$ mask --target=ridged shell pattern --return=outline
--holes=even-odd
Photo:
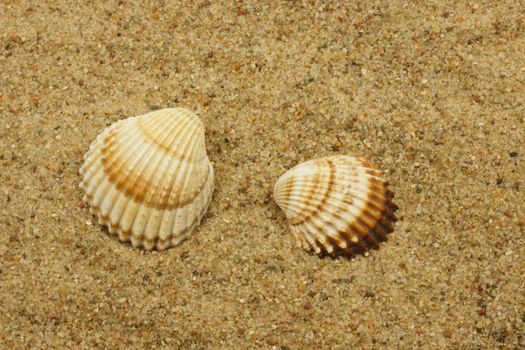
[[[117,234],[121,241],[130,241],[133,246],[160,250],[176,245],[189,236],[191,232],[200,222],[211,200],[213,189],[213,168],[207,156],[205,146],[204,128],[200,119],[191,111],[181,108],[168,108],[119,121],[105,129],[91,145],[84,157],[85,161],[80,170],[82,181],[80,186],[85,192],[84,200],[91,204],[90,211],[98,216],[99,224],[107,226],[110,233]]]
[[[371,248],[377,248],[380,242],[387,239],[387,234],[393,231],[392,225],[396,220],[394,213],[397,207],[392,201],[393,195],[387,188],[388,184],[383,178],[383,173],[375,169],[371,163],[351,156],[332,156],[304,162],[289,170],[279,178],[274,187],[274,199],[285,214],[289,222],[290,228],[299,245],[308,251],[312,251],[322,256],[352,256],[357,253],[365,253]]]

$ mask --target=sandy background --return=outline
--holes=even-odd
[[[218,5],[214,0],[177,3],[170,1],[1,1],[0,14],[0,348],[5,349],[316,349],[409,349],[523,349],[525,345],[525,4],[521,1],[406,1],[352,1],[327,4],[311,1],[242,2]],[[197,112],[206,125],[207,149],[216,171],[216,189],[209,211],[191,239],[163,253],[144,253],[107,236],[82,204],[78,170],[89,144],[104,127],[125,117],[172,105],[185,106]],[[289,167],[309,158],[344,153],[364,156],[378,163],[393,183],[400,220],[389,241],[369,256],[350,260],[319,259],[296,248],[283,214],[270,198],[274,180]]]

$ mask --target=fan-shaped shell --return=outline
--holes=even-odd
[[[211,199],[213,190],[213,168],[207,156],[205,146],[204,128],[200,119],[191,111],[181,108],[171,108],[156,111],[119,121],[105,129],[91,145],[84,157],[85,161],[80,170],[82,181],[80,186],[85,192],[84,200],[91,205],[90,211],[98,216],[99,223],[106,226],[111,234],[117,234],[121,241],[130,241],[133,246],[161,250],[177,244],[189,236],[192,230],[198,225],[206,210]]]
[[[328,255],[333,257],[342,255],[351,256],[357,253],[363,253],[372,248],[377,248],[380,242],[387,239],[387,234],[393,231],[393,223],[396,219],[394,213],[397,207],[392,201],[393,195],[387,188],[388,184],[382,177],[382,172],[374,169],[372,163],[350,156],[332,156],[304,162],[289,170],[279,178],[274,187],[274,199],[285,214],[289,222],[291,231],[296,238],[299,246],[323,256]]]

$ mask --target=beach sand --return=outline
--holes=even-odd
[[[319,1],[242,1],[226,5],[213,1],[91,1],[87,2],[2,0],[0,12],[0,348],[5,349],[425,349],[525,349],[525,9],[522,1],[340,1],[327,5]],[[195,111],[204,121],[208,154],[214,165],[216,189],[209,210],[189,240],[167,251],[147,253],[109,236],[83,204],[78,172],[83,156],[96,135],[112,122],[167,106],[183,106]],[[351,259],[318,258],[296,247],[284,216],[271,197],[274,181],[286,170],[304,160],[334,154],[350,154],[370,159],[386,172],[399,207],[396,228],[379,250]]]

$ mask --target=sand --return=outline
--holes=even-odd
[[[325,4],[319,1],[245,1],[223,4],[213,1],[31,1],[3,0],[0,6],[0,343],[2,349],[432,349],[521,349],[525,348],[525,8],[522,1],[344,1]],[[99,132],[117,120],[175,104],[195,110],[205,123],[207,150],[216,171],[216,189],[209,211],[190,239],[168,251],[148,253],[121,243],[101,229],[82,202],[78,171],[84,153]],[[380,249],[352,260],[320,258],[296,248],[283,214],[271,199],[272,185],[281,173],[303,160],[334,154],[354,154],[376,162],[392,183],[400,219],[389,239]]]

